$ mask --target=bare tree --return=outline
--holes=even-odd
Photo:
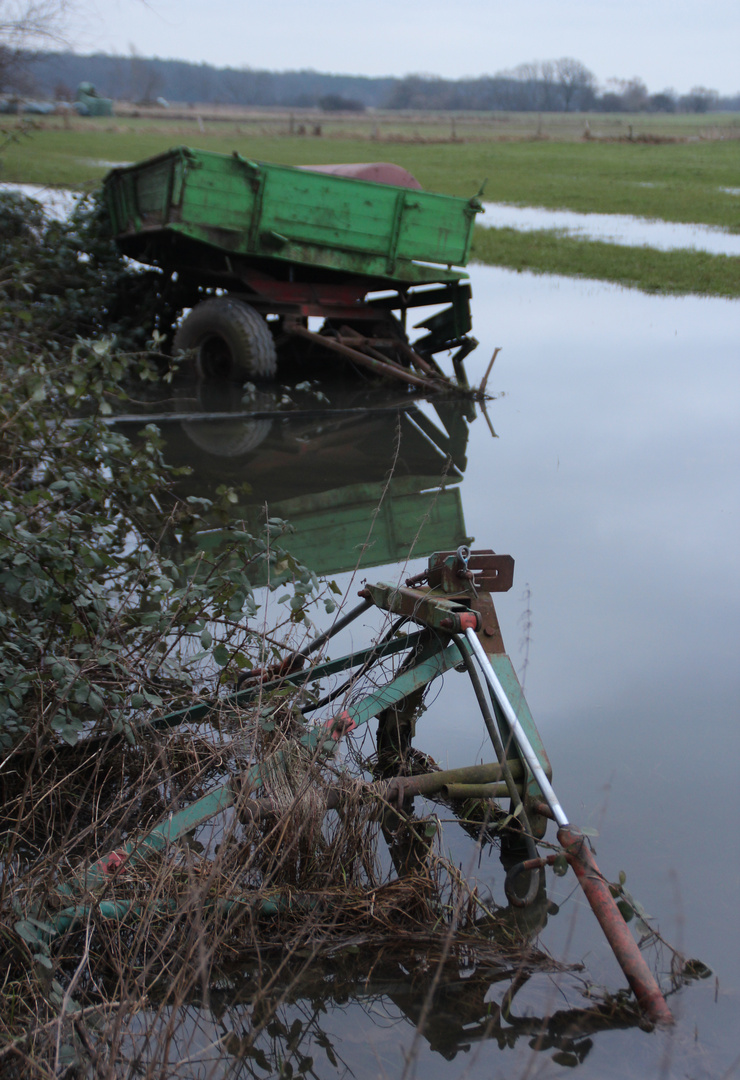
[[[689,112],[706,113],[716,109],[719,95],[716,90],[710,89],[700,86],[696,86],[691,89],[688,95],[683,96],[680,100],[680,104],[683,110]]]
[[[566,57],[555,61],[555,73],[561,92],[565,111],[570,111],[571,106],[588,103],[588,99],[592,97],[596,86],[596,79],[592,72],[581,62],[573,58]]]
[[[543,110],[550,111],[556,108],[556,73],[554,61],[543,61],[540,66],[543,100]]]
[[[152,105],[164,87],[164,80],[154,61],[141,57],[133,43],[129,45],[130,55],[130,90],[129,95],[131,100],[141,105]]]
[[[34,50],[43,45],[63,41],[67,18],[71,5],[71,0],[0,0],[0,92],[10,89],[19,89]]]
[[[63,33],[70,6],[67,0],[0,0],[0,37],[7,46],[27,47],[60,37]]]
[[[608,79],[608,84],[614,87],[614,92],[618,94],[621,100],[621,109],[628,112],[638,112],[648,108],[649,95],[647,87],[640,77],[636,76],[629,80],[614,78]]]
[[[673,89],[668,88],[663,91],[656,93],[650,96],[648,102],[648,110],[652,112],[656,112],[675,113],[677,108],[678,96]]]
[[[518,65],[511,73],[511,77],[515,79],[522,84],[522,106],[529,110],[541,108],[541,96],[539,78],[540,78],[539,65],[536,61]]]
[[[579,61],[564,59],[559,61],[534,61],[521,64],[509,72],[500,73],[506,77],[517,81],[522,86],[522,91],[518,96],[517,103],[512,107],[533,110],[553,111],[565,105],[566,109],[570,107],[571,102],[575,103],[577,91],[583,86],[588,85],[588,77],[585,82],[580,80],[573,65],[580,68],[592,81],[591,86],[595,85],[595,81],[588,71]],[[563,79],[574,84],[567,94],[563,91]]]

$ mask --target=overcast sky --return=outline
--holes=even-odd
[[[682,93],[699,84],[726,94],[740,92],[740,0],[372,0],[174,0],[85,0],[85,11],[73,23],[68,37],[79,52],[99,51],[127,54],[132,46],[143,56],[182,59],[222,66],[283,70],[310,68],[322,72],[375,75],[434,74],[452,78],[492,74],[528,61],[572,56],[582,61],[604,86],[609,77],[641,77],[653,93],[669,87]]]

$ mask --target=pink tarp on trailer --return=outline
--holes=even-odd
[[[414,189],[421,189],[421,184],[407,170],[395,164],[381,162],[379,163],[364,163],[298,166],[304,170],[325,173],[333,175],[365,180],[402,187]]]

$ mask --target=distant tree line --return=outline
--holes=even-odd
[[[722,98],[713,90],[698,86],[682,96],[671,90],[651,94],[641,79],[609,80],[603,90],[585,64],[573,58],[523,64],[511,70],[488,76],[453,80],[423,75],[410,75],[403,78],[379,78],[326,74],[309,70],[277,72],[247,68],[216,68],[210,65],[141,57],[133,49],[129,56],[94,55],[82,56],[73,53],[49,52],[25,56],[25,63],[0,68],[0,92],[35,93],[40,96],[62,98],[72,96],[79,82],[90,80],[105,97],[148,104],[162,98],[168,101],[190,103],[322,108],[326,111],[360,111],[366,108],[420,110],[665,112],[705,112],[719,110],[740,110],[740,94]]]
[[[320,107],[321,100],[326,99],[327,109],[383,107],[395,80],[378,78],[324,74],[309,70],[277,72],[247,68],[218,68],[205,64],[194,64],[182,61],[144,58],[133,51],[130,56],[113,56],[102,54],[83,56],[71,53],[45,53],[34,56],[27,72],[32,75],[35,92],[39,95],[64,97],[74,93],[79,81],[93,82],[100,93],[118,100],[149,103],[161,98],[174,102],[190,103],[296,107]]]

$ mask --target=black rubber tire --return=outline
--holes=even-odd
[[[173,342],[173,354],[186,353],[179,366],[180,373],[190,378],[213,379],[241,383],[251,380],[269,380],[275,378],[277,371],[277,357],[273,339],[266,322],[255,310],[242,300],[226,296],[211,298],[200,303],[189,312],[176,332]]]

